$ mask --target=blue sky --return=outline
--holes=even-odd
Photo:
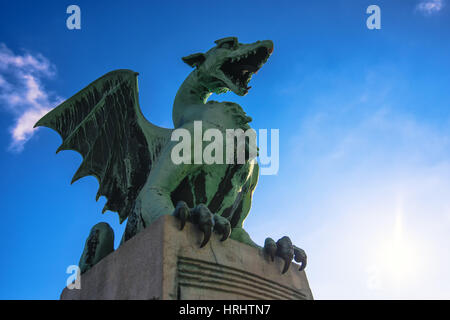
[[[253,119],[253,128],[280,129],[280,165],[278,175],[261,177],[254,196],[254,204],[245,226],[255,241],[262,244],[266,236],[277,238],[287,235],[309,254],[308,277],[315,297],[345,299],[450,298],[449,255],[450,206],[450,2],[444,0],[332,1],[229,1],[215,5],[211,1],[169,2],[143,1],[75,1],[18,1],[0,3],[0,128],[2,228],[0,243],[0,299],[57,299],[66,282],[66,266],[77,264],[90,228],[99,221],[106,221],[114,227],[118,242],[124,227],[113,212],[100,213],[106,199],[94,200],[98,185],[93,177],[84,178],[71,186],[69,181],[81,162],[81,156],[71,150],[54,155],[62,140],[54,131],[44,128],[33,131],[30,126],[38,116],[110,70],[128,68],[139,72],[141,106],[147,118],[157,125],[172,127],[171,110],[176,90],[191,70],[179,58],[192,53],[208,50],[216,39],[233,35],[243,42],[272,39],[276,48],[269,61],[252,81],[252,91],[245,97],[226,94],[212,99],[234,101],[240,104]],[[66,9],[69,4],[79,4],[82,13],[81,30],[67,30]],[[381,7],[381,30],[367,30],[365,9],[373,3]]]

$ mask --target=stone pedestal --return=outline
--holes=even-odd
[[[200,250],[199,245],[203,238],[203,234],[188,222],[183,230],[179,230],[179,221],[174,217],[167,215],[162,217],[102,260],[91,269],[81,276],[81,289],[64,289],[61,295],[62,300],[81,299],[190,299],[195,300],[212,299],[313,299],[304,270],[298,272],[298,265],[293,263],[287,273],[281,275],[283,261],[277,257],[273,263],[262,251],[231,239],[220,243],[219,235],[213,234],[208,244]]]

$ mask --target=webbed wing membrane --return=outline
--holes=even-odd
[[[83,157],[83,161],[74,176],[72,182],[89,175],[95,176],[99,183],[97,198],[104,196],[108,199],[103,211],[110,210],[119,213],[120,222],[126,219],[132,209],[137,196],[145,183],[152,167],[157,158],[162,147],[170,137],[171,130],[155,126],[145,119],[139,107],[137,79],[137,73],[130,70],[115,70],[98,79],[51,111],[38,121],[35,126],[45,126],[55,130],[61,135],[63,142],[57,151],[64,150],[73,150],[79,152]]]

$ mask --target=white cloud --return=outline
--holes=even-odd
[[[15,122],[10,131],[12,140],[9,149],[18,152],[22,151],[25,144],[33,135],[35,131],[32,126],[46,113],[62,101],[62,99],[54,94],[47,92],[42,84],[42,79],[54,77],[55,72],[55,68],[46,58],[39,54],[33,55],[26,53],[23,55],[16,55],[4,44],[0,44],[0,102],[7,111],[13,114],[15,118]]]
[[[422,0],[421,2],[417,4],[416,9],[421,12],[427,15],[430,15],[438,12],[443,9],[444,5],[445,5],[444,0]]]

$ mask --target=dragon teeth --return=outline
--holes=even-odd
[[[253,55],[256,54],[257,49],[255,49],[250,51],[246,53],[245,53],[240,56],[234,57],[231,58],[231,62],[238,62],[242,59],[248,58],[249,55]]]

